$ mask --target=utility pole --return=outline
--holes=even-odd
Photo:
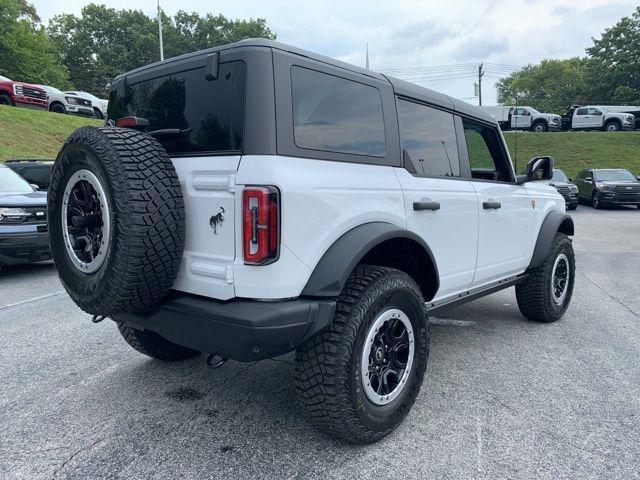
[[[160,60],[163,61],[164,60],[163,43],[162,25],[162,21],[161,10],[159,0],[157,0],[157,12],[158,24],[159,40],[160,56]]]
[[[481,64],[478,67],[478,90],[479,106],[482,106],[482,79],[484,75],[483,68],[483,63],[479,63]]]

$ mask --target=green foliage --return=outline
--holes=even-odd
[[[640,7],[637,7],[632,16],[623,18],[614,26],[605,30],[600,39],[594,39],[594,45],[586,50],[591,59],[588,66],[588,78],[594,87],[591,94],[603,98],[610,98],[614,101],[640,103]]]
[[[542,111],[563,113],[570,104],[610,104],[615,103],[640,104],[640,7],[637,7],[632,16],[623,18],[614,26],[605,30],[600,39],[593,39],[593,46],[587,49],[587,57],[562,60],[545,60],[535,65],[528,65],[497,83],[498,102],[504,104],[518,103],[531,105]]]
[[[40,84],[49,84],[64,88],[70,87],[68,72],[62,63],[55,46],[46,35],[43,27],[39,25],[40,19],[37,15],[35,8],[24,0],[0,0],[0,70],[0,74],[13,79]]]
[[[502,104],[510,104],[531,105],[541,111],[563,113],[571,104],[584,102],[588,100],[585,96],[586,89],[585,76],[585,60],[580,58],[572,58],[564,60],[544,60],[536,65],[528,65],[509,76],[499,80],[496,86],[498,95],[498,102]]]
[[[90,4],[82,9],[80,16],[64,14],[55,17],[49,22],[48,33],[63,54],[63,58],[69,69],[71,79],[78,89],[85,90],[104,97],[106,87],[113,78],[119,74],[159,60],[158,21],[137,10],[117,10],[100,5]],[[163,35],[165,58],[171,57],[252,37],[276,38],[263,19],[230,20],[222,15],[201,15],[180,11],[172,18],[162,14]]]

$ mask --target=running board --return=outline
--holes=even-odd
[[[457,306],[491,294],[515,285],[520,283],[528,277],[528,273],[525,273],[520,275],[504,279],[486,286],[480,287],[434,302],[426,302],[427,313],[432,314],[443,308]]]

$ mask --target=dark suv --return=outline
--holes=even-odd
[[[627,169],[584,169],[579,174],[575,182],[578,189],[578,196],[580,201],[590,201],[594,208],[601,208],[607,205],[634,205],[640,208],[640,183]]]
[[[5,161],[5,165],[17,173],[32,185],[36,185],[41,190],[47,190],[50,183],[51,172],[53,165],[53,160],[43,159],[14,159]]]
[[[575,210],[578,205],[578,189],[571,181],[563,171],[559,169],[554,169],[552,178],[549,183],[549,185],[555,187],[558,192],[562,195],[565,200],[566,208],[569,210]]]
[[[51,258],[48,237],[48,231],[46,213],[46,193],[34,190],[29,184],[13,171],[0,163],[0,267],[11,265],[47,260]]]

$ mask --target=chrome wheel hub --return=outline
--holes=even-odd
[[[568,259],[565,254],[559,254],[555,261],[552,272],[551,294],[554,301],[557,305],[562,305],[566,298],[568,292],[571,272]]]
[[[98,179],[91,171],[83,169],[76,172],[70,177],[64,190],[61,215],[64,241],[67,252],[74,266],[83,273],[89,274],[98,270],[105,260],[109,246],[110,230],[110,213],[104,190]]]
[[[399,309],[390,309],[381,313],[372,324],[366,337],[361,360],[361,378],[365,394],[370,401],[377,405],[385,405],[394,400],[402,391],[408,380],[412,365],[415,345],[413,328],[407,315]]]

